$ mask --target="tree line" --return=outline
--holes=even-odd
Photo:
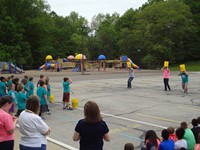
[[[11,61],[17,64],[22,65],[27,69],[33,69],[44,63],[45,56],[50,54],[55,58],[65,58],[69,55],[73,55],[84,52],[88,60],[96,60],[100,54],[104,54],[107,59],[118,59],[122,55],[128,55],[135,63],[145,67],[148,65],[154,66],[158,66],[162,64],[164,60],[168,60],[172,63],[183,63],[187,61],[200,60],[200,1],[192,0],[150,0],[137,9],[128,9],[121,17],[118,13],[108,14],[99,14],[93,17],[91,23],[85,18],[75,12],[71,12],[69,16],[64,17],[58,15],[50,9],[50,7],[45,0],[0,0],[0,57],[0,61]]]

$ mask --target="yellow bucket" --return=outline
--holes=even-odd
[[[168,67],[169,65],[169,61],[164,61],[164,67]]]
[[[181,72],[185,71],[185,64],[181,64],[180,66],[180,70]]]
[[[50,96],[50,103],[54,103],[54,95],[52,93]]]
[[[77,98],[73,98],[72,101],[72,108],[78,108],[78,99]]]

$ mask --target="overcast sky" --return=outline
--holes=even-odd
[[[118,14],[123,15],[127,9],[131,8],[135,9],[138,8],[148,0],[46,0],[47,2],[51,7],[51,11],[55,11],[59,16],[69,16],[70,14],[70,12],[74,11],[78,13],[79,15],[84,17],[90,22],[93,16],[98,14],[101,13],[105,14],[107,13],[112,14],[115,12],[120,13]]]

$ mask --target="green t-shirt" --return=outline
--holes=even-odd
[[[19,94],[18,92],[16,96],[17,102],[18,110],[24,110],[26,107],[26,102],[27,98],[25,94],[23,92],[19,92]]]
[[[34,93],[34,84],[30,81],[28,81],[29,88],[28,95],[29,96],[33,95]]]
[[[188,81],[188,75],[185,73],[180,73],[181,79],[182,79],[182,83],[187,83]]]
[[[47,96],[47,92],[45,88],[40,86],[37,88],[37,93],[36,91],[37,94],[40,98],[40,105],[46,105],[46,99],[44,97],[46,94]]]
[[[63,82],[63,88],[64,92],[70,92],[70,85],[69,87],[70,83],[68,81],[67,82]]]
[[[6,95],[5,91],[4,91],[6,87],[6,84],[4,82],[0,82],[0,97]]]
[[[194,135],[192,131],[190,130],[192,129],[187,128],[186,130],[185,128],[185,133],[183,139],[185,139],[187,143],[187,146],[188,150],[194,150],[194,147],[196,143]]]

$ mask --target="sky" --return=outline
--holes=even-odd
[[[91,21],[93,16],[96,15],[98,15],[100,13],[106,14],[107,13],[112,14],[115,12],[119,13],[121,17],[126,11],[127,10],[131,8],[135,9],[138,8],[148,0],[46,0],[49,5],[50,5],[51,9],[51,11],[55,11],[57,14],[57,15],[65,17],[65,16],[69,16],[72,11],[73,11],[77,12],[80,16],[85,17],[89,22]]]

